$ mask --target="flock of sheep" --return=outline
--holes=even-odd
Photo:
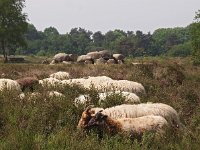
[[[123,64],[124,62],[125,56],[121,54],[111,54],[109,51],[105,50],[101,50],[103,51],[98,51],[90,52],[85,55],[81,55],[79,56],[75,54],[73,54],[59,53],[54,56],[52,61],[50,62],[46,61],[48,60],[43,61],[43,63],[52,64],[60,63],[67,64],[76,63],[93,64]]]
[[[75,84],[84,88],[89,88],[94,87],[98,92],[99,102],[106,100],[106,97],[114,93],[120,94],[125,98],[126,104],[124,104],[108,108],[105,109],[91,106],[88,106],[83,112],[78,124],[78,129],[87,130],[94,128],[98,128],[100,131],[105,132],[111,135],[121,133],[126,133],[139,135],[145,132],[150,131],[154,131],[157,133],[163,133],[166,127],[173,128],[182,128],[183,126],[180,121],[179,117],[175,109],[168,105],[160,103],[141,103],[138,94],[145,94],[145,90],[142,84],[136,82],[125,80],[114,80],[108,77],[104,76],[91,77],[83,78],[71,79],[70,74],[66,72],[59,72],[52,74],[47,78],[40,80],[32,77],[28,77],[16,80],[6,79],[0,79],[0,91],[5,90],[15,90],[19,92],[19,98],[23,99],[26,95],[23,93],[26,88],[29,88],[33,92],[33,88],[36,84],[40,84],[42,86],[58,86],[73,85]],[[92,98],[88,95],[80,95],[74,99],[74,104],[87,104],[85,103]],[[60,93],[56,91],[48,91],[47,94],[51,97],[55,96],[60,97],[64,97],[64,94]],[[41,93],[32,92],[31,97]]]

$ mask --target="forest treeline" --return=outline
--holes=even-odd
[[[28,29],[25,35],[26,43],[26,47],[21,47],[15,48],[9,53],[14,54],[20,54],[24,55],[31,54],[42,56],[46,56],[53,55],[59,52],[62,52],[76,54],[85,54],[91,51],[96,51],[106,49],[114,53],[121,53],[127,56],[131,56],[135,57],[142,56],[155,56],[159,55],[180,56],[184,57],[190,55],[192,51],[190,33],[190,25],[186,27],[166,28],[157,29],[152,33],[144,33],[139,30],[135,32],[131,31],[124,32],[126,31],[116,29],[113,31],[109,31],[105,34],[100,31],[94,32],[81,28],[72,28],[70,32],[65,34],[60,34],[55,27],[49,27],[42,31],[38,31],[33,24],[28,24]]]

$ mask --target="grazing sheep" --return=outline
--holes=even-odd
[[[107,61],[103,58],[100,58],[95,60],[95,64],[105,64],[106,62]]]
[[[52,86],[61,85],[61,81],[55,78],[44,78],[46,79],[39,80],[39,84],[41,84],[43,86]]]
[[[21,93],[21,90],[20,85],[17,81],[9,79],[3,79],[5,78],[1,79],[0,80],[0,91],[2,91],[6,89],[7,90],[13,90]]]
[[[63,97],[65,96],[61,93],[56,91],[49,91],[48,94],[49,97]]]
[[[16,80],[19,84],[23,92],[25,89],[28,89],[32,91],[33,92],[34,85],[35,86],[39,84],[39,80],[37,78],[31,77],[26,77]]]
[[[78,62],[85,62],[87,60],[92,60],[91,56],[85,55],[80,55],[82,56],[78,56],[77,61]]]
[[[123,92],[117,91],[113,92],[110,92],[98,93],[99,101],[99,103],[103,101],[105,101],[107,96],[110,96],[114,94],[119,94],[123,97],[124,97],[126,102],[133,103],[140,103],[140,99],[137,95],[133,93],[127,92],[121,91]],[[91,101],[91,97],[87,94],[83,95],[78,96],[80,97],[75,98],[75,104],[86,104],[87,101]]]
[[[87,56],[89,56],[93,59],[99,59],[101,57],[101,53],[100,53],[97,51],[93,52],[91,52],[87,53]]]
[[[19,95],[20,99],[25,99],[23,98],[28,97],[28,100],[31,100],[36,98],[39,97],[43,96],[43,98],[45,94],[46,97],[52,98],[56,97],[61,98],[59,97],[64,97],[64,95],[63,94],[56,91],[48,91],[42,94],[38,92],[28,93],[26,95],[23,93],[22,93]]]
[[[91,89],[89,88],[93,87],[99,91],[99,92],[112,91],[119,91],[132,92],[137,94],[138,93],[145,93],[145,90],[142,84],[136,82],[125,80],[114,80],[106,76],[99,76],[95,77],[81,78],[77,79],[65,80],[62,81],[63,84],[77,84],[85,88]]]
[[[116,90],[126,91],[128,92],[141,93],[145,93],[145,90],[142,84],[140,83],[135,82],[126,80],[116,80],[113,85],[115,85],[113,86],[117,89]]]
[[[132,134],[132,133],[140,135],[148,131],[154,131],[158,133],[162,133],[164,132],[163,128],[168,126],[168,123],[165,118],[164,118],[160,116],[149,115],[136,118],[124,118],[114,119],[108,116],[109,115],[104,115],[100,110],[99,112],[95,114],[95,115],[88,123],[84,128],[88,128],[86,129],[96,126],[101,129],[106,130],[106,132],[112,135],[119,133],[128,132]]]
[[[56,54],[53,58],[54,61],[55,59],[55,62],[59,63],[65,61],[70,61],[70,58],[68,54],[63,53],[60,53]]]
[[[107,64],[117,64],[117,61],[114,59],[109,59],[108,61],[107,59]]]
[[[113,54],[113,58],[116,60],[124,60],[125,58],[125,56],[121,54]]]
[[[63,80],[71,78],[70,77],[70,76],[68,72],[64,72],[61,71],[54,73],[50,75],[50,78],[54,78],[59,80]]]
[[[119,94],[123,97],[124,97],[126,102],[135,103],[140,103],[140,98],[134,93],[127,92],[121,91],[123,92],[119,91],[114,91],[116,92],[109,92],[105,93],[107,92],[102,93],[98,93],[99,99],[101,101],[105,101],[106,97],[114,94]]]
[[[168,121],[171,126],[179,128],[179,127],[183,127],[183,126],[180,121],[179,117],[175,109],[174,110],[171,106],[161,103],[144,103],[142,104],[129,105],[127,104],[119,105],[114,107],[103,109],[102,108],[103,112],[102,113],[114,119],[121,118],[135,118],[148,115],[162,116],[163,117]],[[84,116],[94,116],[95,113],[97,113],[96,109],[94,108],[89,107],[82,113],[86,115],[81,115]],[[87,124],[89,122],[82,122],[80,121],[85,119],[81,118],[78,126],[81,128],[83,124]],[[90,118],[91,120],[91,117]]]
[[[70,61],[74,62],[77,61],[78,55],[76,54],[69,54]]]
[[[110,52],[107,50],[103,50],[98,52],[102,55],[100,56],[106,60],[110,59],[111,58],[112,58],[111,52]]]

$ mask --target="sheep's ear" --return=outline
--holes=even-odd
[[[99,111],[100,113],[104,111],[102,110]]]
[[[90,105],[84,110],[87,112],[89,112],[93,106],[94,105]]]

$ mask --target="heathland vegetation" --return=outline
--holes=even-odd
[[[19,93],[14,90],[10,90],[1,88],[0,93],[0,149],[69,149],[69,150],[80,149],[92,150],[129,149],[153,150],[158,149],[189,149],[194,150],[199,149],[200,144],[200,67],[196,64],[200,64],[200,24],[199,20],[200,16],[200,11],[196,12],[195,22],[185,27],[158,29],[151,33],[116,30],[105,33],[98,31],[94,33],[82,28],[73,28],[69,33],[61,34],[53,27],[48,27],[43,31],[39,31],[31,24],[26,23],[27,16],[21,12],[24,5],[24,0],[0,0],[0,51],[3,55],[0,59],[0,78],[16,80],[25,77],[33,77],[40,80],[49,77],[50,74],[60,71],[64,71],[68,72],[71,78],[86,78],[89,76],[107,76],[116,80],[127,80],[141,83],[145,89],[145,94],[138,95],[142,103],[164,103],[173,107],[178,113],[181,122],[184,126],[183,130],[167,130],[164,136],[158,137],[151,133],[144,134],[141,140],[132,140],[128,137],[105,135],[103,139],[99,141],[95,130],[87,134],[81,131],[77,130],[77,125],[82,113],[88,105],[105,108],[127,103],[122,95],[118,94],[109,95],[102,103],[99,103],[99,91],[92,86],[88,89],[77,85],[67,85],[63,86],[57,85],[44,87],[37,85],[30,89],[24,89],[25,97],[19,97]],[[97,65],[91,64],[57,64],[53,65],[41,64],[42,60],[59,52],[64,52],[70,54],[85,54],[91,51],[102,50],[105,49],[113,53],[120,53],[127,56],[124,64],[101,64]],[[7,63],[7,55],[18,55],[16,54],[24,55],[25,59],[28,63]],[[86,104],[74,104],[75,98],[83,94],[91,97]],[[48,96],[47,91],[56,91],[62,93],[63,96]],[[32,91],[39,94],[31,95]]]

